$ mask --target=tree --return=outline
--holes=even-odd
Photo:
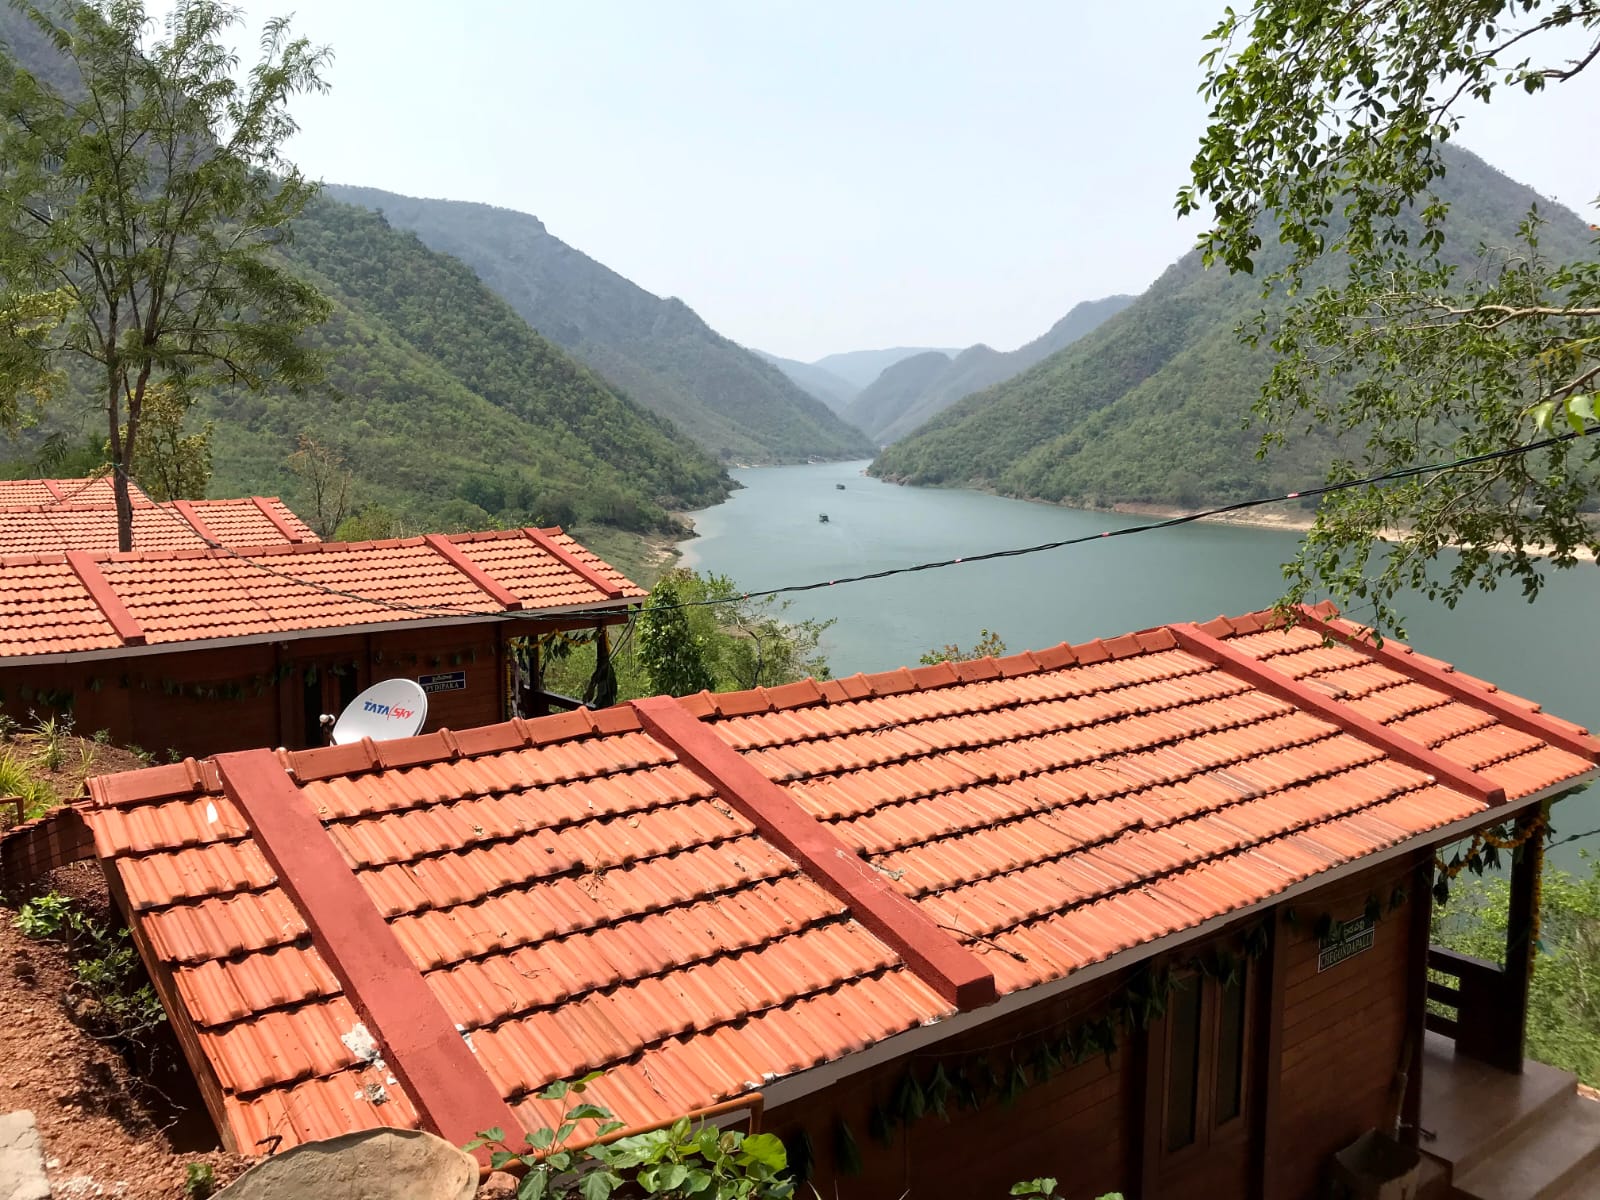
[[[302,480],[309,494],[313,516],[312,523],[320,538],[327,539],[336,535],[336,531],[349,513],[351,501],[352,474],[343,456],[335,449],[303,432],[297,439],[297,449],[287,457],[287,467]]]
[[[999,635],[986,629],[981,629],[979,638],[972,647],[963,649],[958,643],[948,643],[941,647],[931,649],[919,657],[922,665],[935,665],[942,662],[957,661],[967,661],[984,658],[999,658],[1007,654],[1007,646]]]
[[[151,498],[158,501],[204,498],[212,473],[212,439],[215,425],[208,421],[198,433],[184,433],[185,421],[190,405],[173,389],[164,382],[151,385],[145,396],[142,408],[144,431],[136,441],[132,471],[133,477]],[[130,443],[124,427],[123,444]]]
[[[1213,105],[1188,184],[1178,195],[1179,213],[1207,211],[1212,225],[1200,240],[1207,263],[1264,275],[1262,315],[1239,331],[1246,342],[1277,354],[1254,411],[1264,428],[1263,453],[1317,424],[1339,435],[1341,450],[1329,482],[1492,454],[1468,468],[1344,490],[1323,498],[1315,526],[1287,570],[1291,602],[1323,584],[1379,627],[1397,623],[1393,599],[1409,586],[1452,605],[1468,588],[1513,579],[1533,599],[1547,564],[1570,567],[1584,550],[1600,552],[1600,540],[1585,514],[1596,498],[1595,445],[1572,438],[1522,453],[1553,430],[1587,430],[1600,363],[1600,266],[1592,240],[1570,235],[1571,217],[1530,210],[1513,240],[1457,227],[1434,186],[1450,167],[1449,143],[1469,102],[1489,102],[1502,87],[1536,93],[1577,76],[1600,56],[1600,4],[1593,0],[1264,0],[1226,16],[1210,35],[1202,92]],[[1553,262],[1543,248],[1559,232],[1575,251]],[[1440,551],[1452,545],[1460,555],[1436,566]]]
[[[705,637],[696,633],[684,604],[688,572],[674,571],[663,576],[650,593],[639,618],[638,639],[638,656],[644,668],[652,691],[658,694],[681,696],[714,689],[715,683],[707,662]]]
[[[9,118],[0,131],[0,275],[11,295],[0,307],[0,419],[15,424],[17,393],[36,389],[47,368],[87,367],[96,378],[110,443],[121,549],[131,549],[129,482],[135,470],[147,397],[159,383],[182,408],[205,386],[227,383],[257,388],[272,380],[302,389],[319,379],[320,363],[297,336],[326,315],[329,305],[314,287],[288,272],[272,252],[315,190],[279,152],[296,128],[286,104],[298,92],[319,91],[330,52],[289,36],[285,20],[267,22],[259,60],[242,82],[232,77],[237,60],[223,39],[240,15],[217,0],[177,0],[160,39],[152,39],[142,0],[69,0],[46,10],[24,0],[12,3],[45,33],[77,79],[62,91],[0,52],[0,103]],[[23,312],[21,345],[4,315],[18,301],[59,305],[65,314],[42,335],[38,318]]]

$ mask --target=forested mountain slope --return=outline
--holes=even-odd
[[[1009,379],[1089,333],[1100,324],[1132,304],[1135,297],[1118,295],[1077,304],[1045,334],[1011,352],[1001,352],[979,343],[951,358],[944,369],[925,378],[919,390],[898,387],[893,403],[876,396],[869,404],[857,399],[844,415],[880,444],[889,444],[912,433],[932,418],[966,396]]]
[[[336,398],[239,393],[213,398],[204,413],[217,421],[214,494],[272,491],[294,498],[300,485],[284,464],[300,433],[308,433],[341,450],[355,473],[359,499],[386,504],[412,517],[462,525],[523,521],[599,521],[638,531],[664,527],[669,508],[698,507],[724,497],[730,485],[722,469],[666,421],[629,401],[532,329],[461,262],[432,250],[367,210],[321,198],[295,223],[285,254],[334,300],[334,316],[312,336],[328,355],[328,379]]]
[[[328,186],[328,197],[380,211],[391,224],[414,231],[430,248],[459,258],[533,327],[583,361],[632,399],[669,419],[707,451],[725,461],[764,463],[863,455],[871,449],[861,434],[768,362],[716,333],[679,299],[661,299],[549,234],[534,216],[481,204],[412,198],[363,187]]]
[[[914,484],[987,487],[1014,496],[1099,505],[1124,502],[1190,505],[1300,488],[1325,477],[1330,443],[1322,433],[1300,436],[1262,461],[1255,457],[1260,431],[1243,428],[1271,366],[1269,351],[1242,347],[1233,331],[1261,307],[1259,279],[1203,269],[1197,252],[1178,260],[1132,305],[1080,340],[1005,383],[968,397],[939,415],[912,436],[888,448],[871,467],[872,473]],[[1541,250],[1557,263],[1594,256],[1589,232],[1576,217],[1463,150],[1451,149],[1439,193],[1451,203],[1449,246],[1465,260],[1479,244],[1509,246],[1518,222],[1535,202],[1549,221],[1541,236]],[[1258,274],[1273,270],[1284,250],[1269,235],[1257,260]]]
[[[932,382],[947,372],[952,365],[952,359],[942,351],[929,350],[898,361],[887,367],[875,380],[859,393],[845,410],[846,419],[872,436],[923,395]]]

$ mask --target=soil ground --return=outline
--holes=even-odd
[[[14,927],[15,908],[0,907],[0,1110],[31,1109],[43,1140],[55,1200],[83,1200],[101,1196],[140,1200],[182,1200],[187,1163],[209,1164],[219,1186],[239,1172],[245,1161],[220,1151],[217,1136],[170,1030],[164,1024],[130,1048],[95,1036],[73,1021],[75,993],[67,949],[56,942],[29,939]],[[87,862],[58,870],[41,888],[71,895],[98,919],[110,918],[105,882],[97,863]]]

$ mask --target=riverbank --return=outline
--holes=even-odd
[[[1315,518],[1301,510],[1271,510],[1258,508],[1200,518],[1213,524],[1270,529],[1295,533],[1304,533],[1313,527]],[[1191,510],[1168,506],[1130,502],[1087,511],[1105,511],[1161,519],[1170,519],[1188,515]],[[1592,563],[1597,562],[1594,553],[1586,548],[1574,552],[1578,561]],[[1394,529],[1384,529],[1379,536],[1384,541],[1399,540],[1401,532]],[[1543,547],[1529,551],[1534,557],[1550,557],[1553,552]],[[1501,543],[1494,548],[1502,553],[1511,551],[1509,544]]]
[[[1216,524],[1273,529],[1290,532],[1304,532],[1312,528],[1315,517],[1300,510],[1269,510],[1264,507],[1205,517],[1201,519]],[[1189,515],[1192,510],[1162,505],[1132,502],[1114,504],[1108,508],[1089,509],[1084,511],[1107,511],[1125,515],[1134,515],[1160,519],[1170,519]]]

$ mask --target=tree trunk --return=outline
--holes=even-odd
[[[109,426],[109,445],[112,470],[112,483],[117,519],[118,550],[125,552],[132,550],[132,510],[130,497],[128,464],[130,445],[125,445],[120,426],[120,378],[114,361],[107,366],[107,384],[108,390],[106,410]]]

